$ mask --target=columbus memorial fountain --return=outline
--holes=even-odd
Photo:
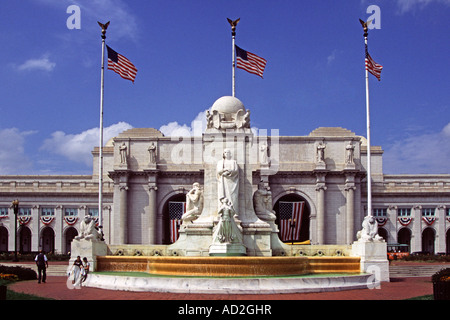
[[[87,217],[77,238],[72,241],[71,265],[76,256],[87,257],[95,271],[144,272],[153,275],[147,277],[104,274],[94,272],[89,275],[84,285],[108,289],[138,291],[210,293],[285,293],[351,289],[378,286],[383,281],[389,281],[388,262],[386,256],[386,243],[377,235],[377,221],[371,216],[365,217],[355,242],[351,246],[328,245],[306,245],[303,252],[314,249],[317,255],[300,255],[295,245],[287,245],[280,240],[269,182],[274,159],[261,155],[257,163],[250,161],[252,142],[255,137],[250,127],[250,113],[236,97],[226,96],[217,100],[207,112],[207,128],[202,137],[204,184],[194,183],[191,190],[186,194],[186,210],[182,217],[178,241],[169,245],[142,245],[140,254],[127,254],[127,244],[120,246],[122,252],[119,256],[113,246],[104,242]],[[254,185],[253,175],[255,170],[259,170],[261,179],[258,185]]]

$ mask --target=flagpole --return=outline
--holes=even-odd
[[[369,91],[369,72],[367,66],[365,66],[365,75],[366,97],[366,115],[367,137],[367,215],[372,217],[372,199],[371,162],[371,150],[370,127],[370,114]],[[367,61],[368,55],[368,30],[367,23],[364,23],[363,26],[364,30],[365,50],[365,62]]]
[[[236,67],[235,54],[235,44],[236,28],[238,21],[239,23],[240,18],[239,18],[236,20],[232,21],[231,19],[227,18],[227,19],[231,26],[232,32],[232,96],[234,97],[236,96],[235,87],[235,71]]]
[[[236,30],[232,31],[232,95],[234,98],[236,94],[235,91],[235,53],[235,38],[236,32],[234,31]]]
[[[98,222],[100,231],[103,237],[103,214],[102,210],[103,206],[103,160],[103,116],[104,94],[104,62],[105,48],[106,30],[109,25],[109,21],[105,24],[98,22],[99,25],[102,29],[102,45],[101,68],[101,82],[100,105],[100,118],[99,141],[99,185],[98,208],[98,216],[99,220]]]

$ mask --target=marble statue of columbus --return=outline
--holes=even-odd
[[[218,192],[218,199],[226,198],[230,201],[232,206],[237,210],[239,209],[239,205],[238,201],[239,197],[239,169],[236,161],[232,157],[231,151],[229,149],[225,149],[223,153],[223,159],[218,161],[217,166]]]

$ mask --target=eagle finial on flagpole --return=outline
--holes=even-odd
[[[372,21],[373,20],[370,20],[366,22],[362,21],[364,20],[359,19],[360,22],[363,28],[364,32],[364,37],[367,37],[368,35],[368,25],[370,25]]]
[[[235,20],[234,21],[228,18],[227,17],[228,22],[229,22],[232,29],[232,32],[235,33],[236,27],[238,23],[240,20],[240,18],[239,18]]]
[[[108,23],[103,24],[99,22],[98,21],[98,25],[102,28],[102,37],[104,37],[106,33],[106,31],[110,23],[110,21],[106,22]]]

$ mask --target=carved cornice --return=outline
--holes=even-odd
[[[353,184],[346,184],[344,190],[347,191],[351,190],[355,191],[356,190],[356,186]]]
[[[317,183],[316,186],[315,190],[318,191],[322,190],[325,191],[327,190],[327,185],[326,187],[325,183]]]
[[[123,177],[128,177],[130,173],[130,171],[128,169],[124,170],[117,170],[116,168],[116,170],[108,172],[108,176],[113,180],[115,181]]]

